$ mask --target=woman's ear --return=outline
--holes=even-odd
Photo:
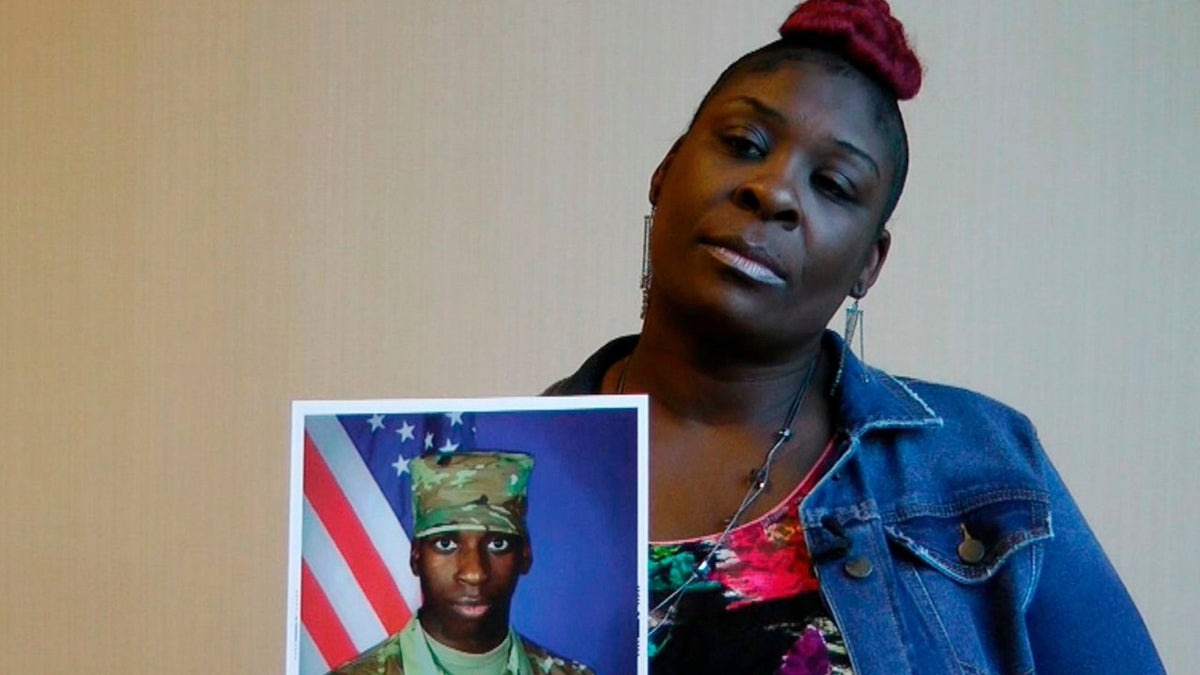
[[[662,183],[665,178],[666,173],[684,138],[682,135],[673,144],[655,170],[652,175],[649,192],[649,201],[652,206],[656,206],[658,201]]]
[[[890,247],[890,232],[883,228],[873,243],[858,277],[850,292],[850,296],[856,299],[864,297],[877,280],[881,270],[887,258]]]

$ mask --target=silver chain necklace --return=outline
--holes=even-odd
[[[819,350],[807,369],[804,379],[793,397],[782,425],[775,435],[775,440],[767,452],[761,465],[750,472],[750,487],[740,504],[714,542],[709,552],[685,581],[650,611],[650,638],[663,626],[669,626],[674,617],[684,592],[694,583],[707,577],[713,559],[749,509],[769,485],[770,474],[777,452],[793,435],[791,428],[802,405],[815,372],[820,355]],[[616,394],[623,394],[627,374],[632,358],[632,353],[626,359],[618,378]]]

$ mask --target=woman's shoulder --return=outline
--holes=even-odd
[[[1033,424],[1026,414],[1006,403],[984,393],[956,385],[931,381],[909,376],[893,376],[894,380],[900,383],[922,401],[941,418],[944,424],[952,420],[966,418],[991,425],[998,425],[1023,429],[1033,432]]]
[[[573,374],[550,385],[542,394],[546,396],[564,396],[599,394],[604,375],[612,365],[629,355],[638,341],[638,335],[627,335],[611,340],[590,356]]]
[[[846,371],[834,396],[834,403],[841,426],[854,435],[865,433],[886,432],[932,438],[963,434],[975,437],[1006,437],[1025,445],[1036,445],[1036,431],[1028,416],[1011,406],[988,395],[959,386],[935,382],[914,377],[890,374],[875,367],[867,366],[850,357],[847,361]]]
[[[925,439],[938,445],[949,446],[962,452],[977,453],[1014,453],[1029,461],[1040,464],[1044,461],[1044,453],[1035,425],[1027,414],[1004,402],[987,394],[960,386],[905,376],[888,376],[929,410],[935,423],[928,425]]]
[[[893,376],[875,368],[864,368],[865,380],[848,382],[839,406],[843,416],[842,423],[852,436],[860,437],[867,448],[883,450],[894,460],[922,475],[942,477],[942,484],[955,484],[966,490],[993,483],[1021,484],[1044,491],[1048,461],[1034,425],[1027,415],[993,397],[966,388],[905,376]],[[867,459],[876,454],[868,451]]]

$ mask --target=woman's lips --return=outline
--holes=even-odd
[[[773,286],[782,286],[787,283],[778,273],[766,265],[729,248],[723,246],[711,244],[703,244],[704,248],[716,259],[750,279],[763,284]]]

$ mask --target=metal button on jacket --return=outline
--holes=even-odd
[[[873,566],[868,558],[859,556],[848,559],[844,565],[844,571],[850,576],[854,578],[861,579],[868,577],[873,571]]]
[[[957,552],[960,559],[964,562],[970,564],[976,564],[982,561],[986,553],[986,549],[982,542],[972,537],[969,533],[965,525],[960,525],[960,532],[962,536],[962,541],[957,548]]]

